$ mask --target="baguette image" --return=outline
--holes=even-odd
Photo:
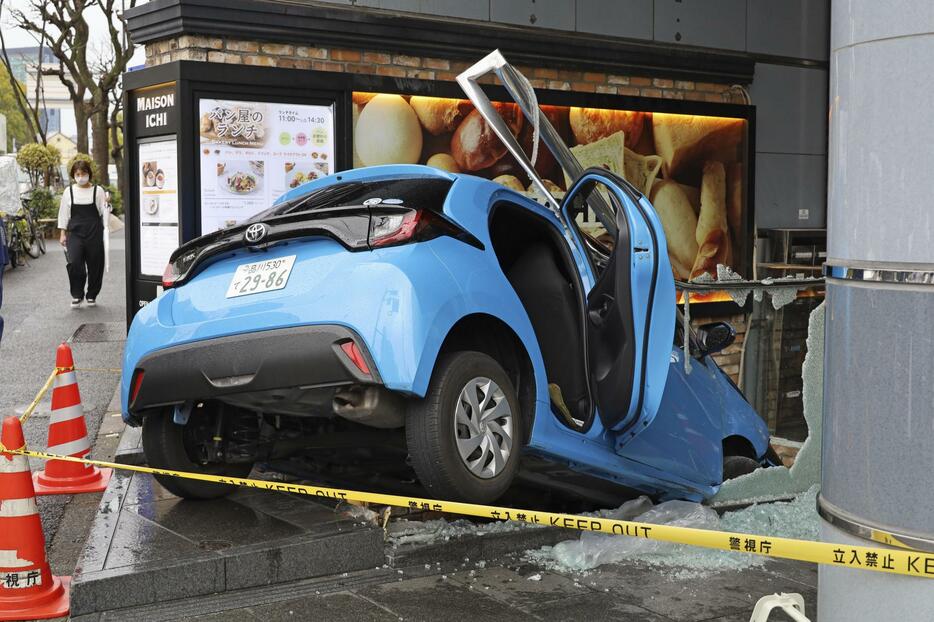
[[[716,274],[716,268],[718,264],[730,265],[732,261],[731,243],[727,224],[726,203],[726,175],[723,163],[709,161],[704,164],[701,188],[701,207],[695,234],[698,250],[690,275],[692,280],[705,273]]]
[[[727,219],[729,228],[732,233],[734,242],[742,240],[743,183],[743,165],[739,163],[726,164],[726,197]]]
[[[667,242],[669,259],[675,279],[687,281],[691,276],[692,269],[698,252],[698,245],[695,237],[698,221],[688,196],[682,186],[673,181],[661,180],[654,184],[650,199],[661,221]]]
[[[656,152],[664,160],[663,170],[666,178],[670,178],[691,163],[710,157],[715,153],[727,149],[736,149],[742,140],[744,129],[744,120],[740,119],[659,113],[654,113],[652,117],[653,131]]]

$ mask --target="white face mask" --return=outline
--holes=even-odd
[[[89,176],[85,175],[76,175],[75,178],[76,183],[81,186],[87,185],[89,182]]]

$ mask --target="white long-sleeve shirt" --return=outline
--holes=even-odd
[[[74,205],[90,204],[94,199],[94,185],[84,188],[72,183],[71,188],[66,188],[62,194],[58,216],[58,228],[65,231],[71,218],[72,192],[74,196]],[[102,220],[105,263],[105,270],[109,273],[109,223],[111,210],[106,200],[106,190],[97,185],[96,206]]]
[[[62,194],[58,216],[58,229],[67,230],[68,224],[71,218],[71,196],[73,191],[74,197],[74,203],[79,205],[92,203],[95,185],[91,185],[85,189],[76,184],[72,184],[70,188],[66,188]],[[110,211],[106,199],[106,190],[101,187],[97,187],[96,202],[98,212],[101,216],[104,229],[109,231],[109,215]]]

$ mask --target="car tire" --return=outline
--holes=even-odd
[[[406,415],[406,437],[409,455],[418,478],[430,495],[439,498],[479,503],[491,503],[504,494],[511,484],[518,469],[524,429],[515,390],[503,368],[490,356],[472,351],[462,351],[443,356],[436,365],[425,398],[411,402]],[[471,390],[476,398],[475,403],[470,400]],[[480,443],[475,449],[470,450],[475,441]],[[479,405],[479,416],[472,410]]]
[[[758,469],[760,465],[756,460],[743,456],[725,456],[723,464],[723,481],[725,481],[749,474]]]
[[[235,464],[217,463],[202,464],[192,460],[185,447],[184,436],[185,427],[174,422],[172,409],[166,409],[158,413],[152,413],[143,419],[142,439],[144,452],[148,465],[153,468],[222,476],[244,478],[248,476],[253,467],[253,463],[239,463]],[[166,489],[174,495],[187,499],[197,500],[216,499],[227,495],[235,490],[236,486],[164,475],[154,475],[155,479]]]

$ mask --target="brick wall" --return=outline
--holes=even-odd
[[[747,323],[746,316],[741,314],[729,316],[703,316],[703,305],[692,304],[691,310],[692,318],[691,322],[696,331],[700,325],[717,321],[723,321],[731,324],[736,331],[736,338],[730,346],[712,356],[720,367],[739,386],[741,355],[746,335],[746,327]],[[698,314],[702,317],[694,317]]]
[[[150,43],[145,46],[147,67],[181,60],[186,60],[365,74],[405,78],[447,81],[454,81],[457,75],[478,59],[472,57],[459,60],[401,55],[359,48],[334,48],[284,43],[269,43],[212,37],[184,35],[176,38]],[[719,102],[741,102],[739,95],[726,84],[677,80],[666,78],[619,75],[590,71],[580,71],[558,68],[518,66],[519,70],[530,79],[533,87],[558,90]],[[485,81],[494,81],[493,76],[487,76]]]

